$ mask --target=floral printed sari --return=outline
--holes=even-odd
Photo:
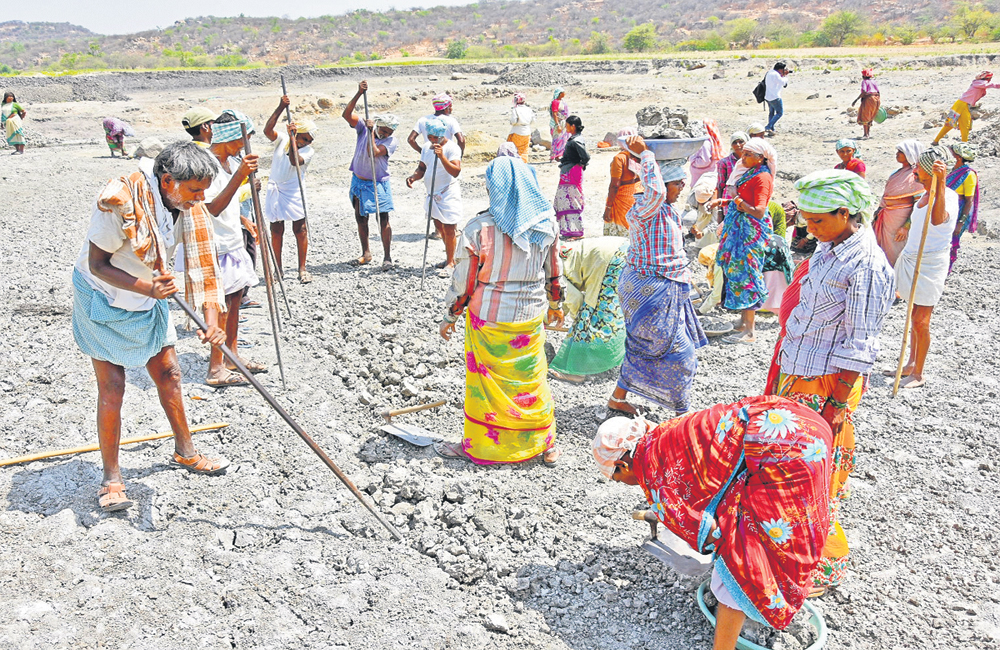
[[[783,630],[789,624],[810,591],[810,578],[823,550],[829,522],[828,500],[831,462],[831,434],[829,425],[808,407],[776,396],[759,396],[692,413],[654,427],[639,442],[634,453],[633,469],[652,509],[665,526],[701,553],[714,543],[716,569],[728,591],[744,613],[754,620]],[[721,536],[710,536],[714,522]]]
[[[522,462],[543,453],[554,445],[555,425],[551,394],[547,381],[547,364],[544,349],[543,315],[528,321],[516,323],[489,323],[480,319],[469,310],[466,317],[465,332],[466,380],[463,449],[474,462],[481,464]]]
[[[723,304],[725,308],[732,310],[758,309],[768,298],[768,290],[763,275],[763,269],[766,250],[772,234],[769,214],[760,220],[735,208],[735,202],[730,202],[724,219],[716,261],[717,268],[721,269],[725,278]],[[737,193],[743,186],[762,173],[769,173],[766,165],[762,164],[743,174],[736,183]],[[757,199],[745,199],[748,203],[757,204]]]

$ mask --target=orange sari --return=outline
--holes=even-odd
[[[624,151],[620,151],[613,159],[611,165],[611,178],[620,180],[620,184],[611,206],[611,221],[605,224],[604,236],[627,236],[628,230],[627,214],[634,204],[634,196],[639,180],[639,176],[630,169],[629,164],[630,155]]]

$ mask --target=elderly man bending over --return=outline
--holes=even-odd
[[[93,209],[88,233],[73,271],[74,303],[72,320],[74,337],[81,350],[92,359],[98,386],[98,435],[103,465],[103,482],[98,494],[101,510],[114,511],[132,506],[126,496],[118,459],[126,367],[145,367],[156,386],[161,404],[173,430],[175,447],[171,464],[197,473],[214,474],[225,471],[229,460],[207,458],[195,449],[186,418],[180,385],[181,371],[174,348],[176,334],[172,325],[166,299],[178,290],[166,265],[178,243],[184,243],[186,300],[203,311],[208,331],[197,333],[203,342],[219,345],[226,336],[218,324],[225,305],[214,248],[212,222],[202,200],[217,171],[210,153],[192,142],[169,145],[153,160],[142,158],[137,172],[109,182],[98,196]]]

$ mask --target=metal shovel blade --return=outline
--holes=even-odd
[[[697,553],[682,539],[668,530],[662,530],[657,537],[647,541],[640,547],[659,560],[679,573],[688,576],[695,576],[703,574],[712,566],[712,556]]]
[[[390,423],[379,428],[385,432],[409,443],[419,447],[425,447],[443,439],[433,435],[430,431],[413,425]]]

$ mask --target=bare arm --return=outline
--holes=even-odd
[[[611,212],[613,203],[617,195],[621,182],[620,178],[612,177],[610,181],[608,196],[606,202],[603,218],[603,222],[611,222]]]
[[[173,281],[173,275],[167,274],[158,276],[151,281],[139,279],[111,264],[112,253],[107,252],[91,242],[89,247],[88,260],[88,266],[90,271],[94,276],[115,287],[157,299],[163,299],[178,291]]]
[[[275,131],[275,127],[280,116],[290,104],[289,96],[282,96],[277,107],[267,121],[263,132],[270,142],[274,142],[277,138],[277,134]]]
[[[419,133],[416,130],[412,131],[407,139],[407,142],[418,154],[423,152],[422,151],[420,146],[417,142],[417,138],[419,137]]]
[[[426,172],[426,168],[425,164],[421,160],[418,165],[415,171],[411,176],[406,179],[406,183],[407,187],[412,188],[415,182],[421,180],[424,176]]]
[[[459,146],[461,150],[463,155],[466,147],[466,139],[462,133],[456,133],[455,136],[456,141]],[[453,174],[453,176],[457,176],[457,174]]]
[[[447,159],[443,152],[443,147],[439,144],[434,145],[434,151],[447,173],[456,178],[458,177],[461,171],[461,159],[452,161]]]
[[[348,103],[343,112],[342,116],[352,128],[356,128],[359,118],[354,113],[358,101],[368,88],[367,81],[363,80],[359,84],[358,90],[352,99]]]
[[[946,207],[946,174],[947,168],[943,162],[937,160],[933,167],[933,181],[936,187],[935,204],[930,207],[931,223],[934,225],[940,225],[947,222],[948,218]]]
[[[244,157],[243,161],[224,189],[210,202],[206,203],[209,212],[214,216],[218,216],[224,211],[238,191],[240,187],[249,174],[257,171],[259,157],[255,154],[250,154]]]

